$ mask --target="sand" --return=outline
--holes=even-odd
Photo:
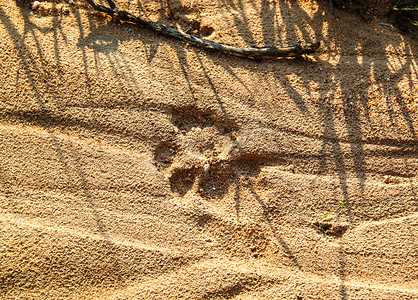
[[[322,43],[316,54],[301,58],[259,62],[201,51],[182,43],[127,24],[121,24],[94,12],[83,1],[44,3],[36,10],[10,0],[0,0],[0,241],[0,299],[418,299],[418,90],[418,35],[405,35],[393,27],[378,25],[385,17],[372,17],[367,22],[357,14],[338,10],[339,20],[333,18],[327,1],[201,0],[171,0],[171,9],[186,18],[169,19],[166,7],[158,0],[117,0],[120,7],[173,27],[187,29],[187,20],[199,19],[206,38],[235,46],[286,46],[298,41]]]

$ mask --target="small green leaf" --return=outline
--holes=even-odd
[[[331,211],[324,216],[322,217],[317,221],[319,226],[322,231],[323,229],[322,224],[319,222],[322,220],[338,210],[347,202],[344,202],[342,203],[335,209]]]

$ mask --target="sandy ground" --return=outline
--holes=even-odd
[[[91,11],[82,1],[45,3],[36,11],[10,0],[0,0],[0,299],[10,299],[418,299],[418,137],[418,36],[403,35],[394,28],[377,24],[385,19],[373,18],[367,23],[357,15],[337,10],[341,20],[333,19],[327,1],[201,0],[170,0],[171,10],[200,21],[206,38],[236,46],[292,45],[297,40],[322,43],[317,53],[307,58],[257,62],[205,52],[127,24],[119,24]],[[156,0],[117,0],[120,7],[174,27],[184,28],[184,21],[166,18],[167,8]],[[341,205],[339,209],[320,221],[323,229],[318,228],[318,220]]]

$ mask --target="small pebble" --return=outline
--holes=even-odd
[[[34,1],[32,4],[32,9],[34,10],[38,9],[41,3],[38,1]]]

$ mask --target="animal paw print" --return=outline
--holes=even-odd
[[[188,106],[181,109],[172,110],[172,122],[178,129],[179,133],[172,142],[162,142],[155,148],[154,157],[158,167],[163,174],[168,177],[172,191],[175,195],[183,196],[192,189],[202,197],[206,199],[222,198],[228,191],[231,184],[237,177],[235,170],[228,162],[229,153],[233,147],[234,141],[230,133],[234,130],[227,124],[216,119],[216,114],[209,110],[203,110],[193,106]]]

